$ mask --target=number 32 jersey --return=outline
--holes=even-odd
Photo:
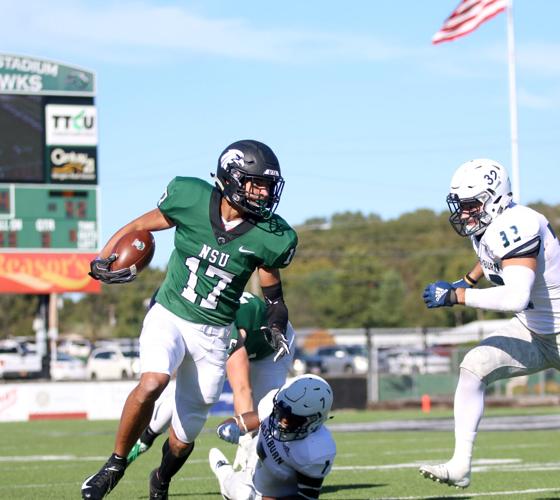
[[[176,177],[168,186],[158,204],[160,211],[175,224],[175,247],[170,257],[166,277],[156,297],[156,301],[180,317],[195,323],[220,326],[232,324],[239,305],[239,299],[251,275],[257,267],[282,268],[287,266],[293,258],[297,244],[297,234],[280,216],[273,214],[271,218],[266,220],[247,219],[230,231],[225,230],[221,218],[220,207],[222,196],[218,190],[205,181],[196,178]]]
[[[473,244],[486,278],[496,285],[504,285],[502,261],[509,258],[535,256],[537,260],[537,267],[535,280],[531,293],[529,307],[516,315],[530,331],[542,334],[560,333],[560,244],[548,220],[540,213],[528,207],[520,205],[514,205],[507,209],[490,224],[480,240],[475,237],[471,237]]]

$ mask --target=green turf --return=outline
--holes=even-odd
[[[328,499],[411,498],[471,498],[560,499],[560,480],[559,433],[555,431],[518,431],[514,432],[480,432],[474,460],[501,461],[496,463],[486,462],[482,470],[474,472],[471,487],[464,491],[449,488],[424,479],[418,474],[416,463],[426,461],[440,461],[450,457],[452,449],[452,436],[450,432],[394,432],[334,433],[338,451],[334,470],[326,481],[322,498]],[[117,423],[113,421],[90,422],[82,421],[50,421],[0,424],[0,499],[76,499],[83,479],[97,470],[111,450]],[[232,459],[235,448],[218,440],[212,432],[203,432],[191,459],[174,480],[170,492],[170,499],[220,499],[217,483],[207,464],[209,447],[218,446]],[[129,468],[125,476],[109,499],[147,499],[147,475],[160,461],[161,437],[152,449]],[[385,412],[345,412],[336,414],[334,422],[353,422],[422,417],[418,410]],[[486,414],[523,414],[522,410],[491,409]],[[423,417],[443,417],[451,415],[447,409]],[[530,414],[550,413],[550,409],[529,409]],[[221,419],[212,418],[208,428]],[[531,493],[515,493],[527,490],[537,490]],[[46,460],[47,456],[59,458]]]

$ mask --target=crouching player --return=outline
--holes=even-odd
[[[259,429],[257,436],[253,439],[249,460],[246,469],[236,472],[219,449],[211,448],[209,456],[210,467],[218,479],[222,496],[230,500],[306,499],[313,500],[319,497],[323,481],[331,470],[336,453],[336,446],[330,432],[323,424],[327,419],[333,400],[332,390],[325,380],[315,375],[305,374],[292,379],[278,390],[271,391],[259,404],[258,413],[250,412],[225,420],[217,429],[219,437],[231,443],[237,443],[239,437],[255,429]]]

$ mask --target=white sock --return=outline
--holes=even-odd
[[[453,457],[448,463],[448,468],[453,469],[460,474],[465,474],[470,471],[473,449],[479,423],[483,414],[485,390],[486,386],[480,379],[468,370],[461,369],[458,383],[455,394],[454,403],[455,435],[455,448]]]

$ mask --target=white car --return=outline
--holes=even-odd
[[[320,359],[321,369],[321,373],[330,375],[341,374],[360,374],[367,373],[368,367],[367,352],[364,346],[354,345],[333,345],[320,347],[315,351],[315,355]]]
[[[91,341],[84,339],[67,339],[60,342],[58,346],[58,351],[65,353],[71,356],[83,359],[87,359],[92,349]]]
[[[87,378],[94,380],[102,380],[119,379],[138,378],[140,371],[140,363],[138,351],[132,350],[124,350],[114,347],[103,347],[92,350],[87,362]]]
[[[53,353],[51,361],[50,368],[51,380],[83,380],[87,378],[86,365],[82,360],[62,352]]]

